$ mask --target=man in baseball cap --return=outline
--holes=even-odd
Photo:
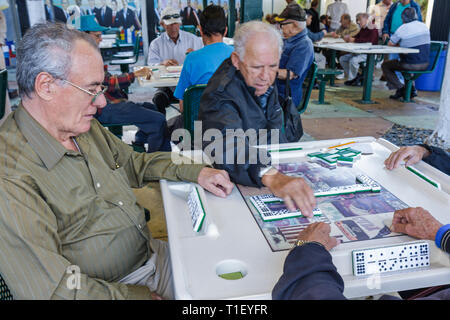
[[[296,107],[300,104],[302,96],[302,85],[308,71],[314,59],[314,52],[312,42],[308,36],[306,25],[306,12],[297,4],[291,2],[274,21],[278,22],[284,38],[283,52],[281,56],[279,67],[278,77],[276,82],[280,99],[285,99],[286,85],[287,76],[289,75],[292,99]]]
[[[160,24],[166,30],[161,35],[150,43],[148,55],[147,65],[154,65],[175,66],[183,64],[187,53],[203,48],[202,38],[188,32],[180,30],[182,19],[179,10],[171,7],[167,7],[162,11]],[[173,95],[175,87],[166,87],[164,88],[159,88],[155,94],[152,101],[162,113],[171,103],[178,103],[178,100]]]

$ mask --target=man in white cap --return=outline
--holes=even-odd
[[[198,37],[191,33],[179,29],[182,22],[179,9],[167,7],[162,12],[160,25],[167,31],[151,42],[149,49],[147,65],[157,65],[174,66],[183,64],[187,53],[203,48],[202,38]],[[157,105],[158,109],[162,110],[169,106],[170,102],[174,102],[176,101],[173,95],[174,88],[161,88],[154,94],[153,103]]]

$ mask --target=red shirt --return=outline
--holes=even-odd
[[[378,29],[370,29],[367,27],[365,27],[360,29],[359,33],[355,36],[355,43],[372,43],[373,45],[377,45],[378,43]]]

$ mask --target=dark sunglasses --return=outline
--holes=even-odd
[[[281,26],[288,25],[294,23],[292,21],[290,22],[282,22],[278,24]]]
[[[166,15],[161,18],[164,20],[168,20],[173,18],[174,19],[180,18],[180,14],[174,14],[172,15]]]

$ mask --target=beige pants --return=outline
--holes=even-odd
[[[9,99],[8,92],[6,94],[5,109],[5,113],[3,117],[3,118],[0,119],[0,126],[3,122],[11,112],[11,107]],[[3,51],[1,51],[0,54],[1,55],[0,60],[0,69],[2,69],[6,68],[5,60],[4,58]],[[2,49],[1,45],[0,48],[1,49]]]
[[[150,239],[150,245],[154,252],[150,259],[141,267],[135,271],[121,279],[119,282],[127,284],[144,285],[148,287],[153,292],[165,299],[174,299],[173,277],[170,262],[169,246],[167,242],[155,239]]]

